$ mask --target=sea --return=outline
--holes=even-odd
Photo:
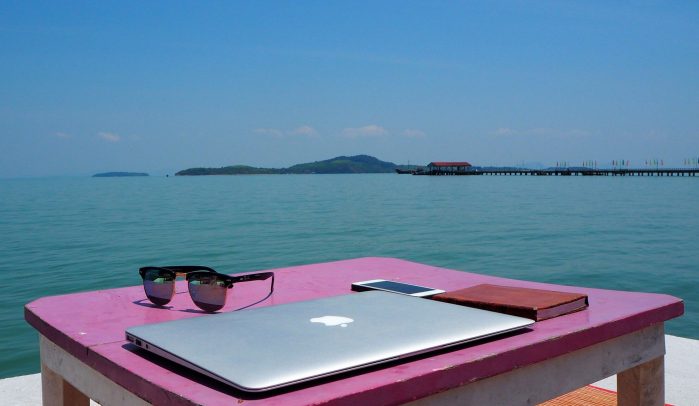
[[[23,319],[23,305],[39,297],[141,284],[137,269],[146,265],[187,264],[208,265],[226,274],[369,256],[396,257],[458,270],[526,280],[609,289],[665,293],[683,298],[686,306],[685,315],[666,324],[666,333],[699,340],[699,177],[616,177],[416,176],[392,174],[351,174],[343,175],[256,175],[189,177],[59,178],[0,179],[0,276],[0,378],[39,372],[38,335]]]

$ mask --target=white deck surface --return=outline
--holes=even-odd
[[[699,405],[699,360],[699,341],[674,336],[666,335],[665,380],[666,392],[666,402],[678,406],[684,406]],[[40,374],[22,376],[9,378],[0,380],[0,402],[4,405],[11,406],[18,405],[41,405],[41,379]],[[616,377],[612,376],[593,385],[608,389],[616,390]]]

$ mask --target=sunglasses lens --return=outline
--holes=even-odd
[[[144,289],[149,300],[153,303],[161,306],[169,303],[173,296],[175,285],[175,274],[166,270],[150,269],[145,271],[143,279]]]
[[[191,298],[196,305],[203,310],[209,312],[213,312],[219,310],[225,305],[227,290],[224,280],[217,276],[205,273],[195,273],[188,275],[189,291]]]

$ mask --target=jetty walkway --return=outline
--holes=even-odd
[[[482,168],[466,168],[468,169],[458,171],[437,169],[425,171],[417,171],[411,174],[416,175],[441,176],[461,176],[478,175],[501,176],[671,176],[675,176],[679,177],[688,176],[697,176],[699,173],[699,168],[675,168],[633,169],[603,169],[581,168],[533,169],[527,169],[505,168],[500,169]]]

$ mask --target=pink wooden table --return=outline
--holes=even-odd
[[[381,278],[452,290],[483,283],[490,283],[588,293],[590,302],[588,310],[536,323],[530,331],[487,341],[380,367],[376,367],[264,395],[246,394],[153,356],[146,355],[125,341],[124,331],[127,327],[200,315],[186,293],[177,294],[167,309],[149,307],[141,286],[41,298],[26,305],[25,318],[40,334],[43,404],[87,404],[89,397],[104,405],[117,404],[219,405],[244,404],[394,404],[412,402],[416,404],[535,404],[618,373],[619,403],[631,405],[659,405],[663,403],[664,321],[683,314],[683,301],[671,296],[552,285],[500,278],[452,270],[390,258],[361,258],[352,260],[275,269],[276,287],[272,297],[258,306],[275,305],[327,296],[350,294],[350,282]],[[267,282],[249,282],[235,286],[223,311],[235,310],[266,295]],[[186,292],[186,286],[180,283],[176,291]],[[140,279],[133,269],[134,282]]]

